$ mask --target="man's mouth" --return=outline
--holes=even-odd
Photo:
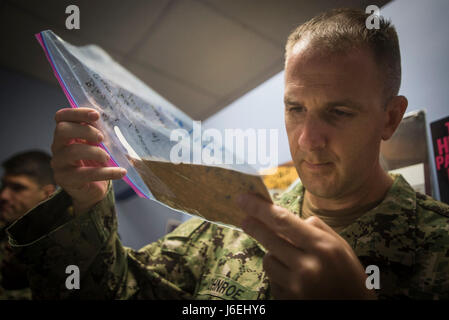
[[[310,162],[306,160],[303,160],[303,163],[305,167],[309,170],[317,171],[321,170],[328,169],[332,166],[332,162]]]

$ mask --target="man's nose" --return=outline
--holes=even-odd
[[[0,189],[0,200],[3,201],[7,201],[11,199],[11,190],[7,187],[3,187],[5,188]]]
[[[322,149],[326,146],[327,141],[325,124],[316,117],[314,116],[307,116],[303,123],[302,129],[299,136],[298,140],[298,144],[301,150],[306,151],[314,151]]]

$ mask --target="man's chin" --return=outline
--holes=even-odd
[[[300,179],[305,189],[311,194],[317,197],[324,198],[329,198],[327,199],[333,198],[339,194],[338,189],[334,183],[325,178],[309,178],[305,179]]]

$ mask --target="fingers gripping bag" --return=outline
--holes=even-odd
[[[138,79],[115,61],[98,46],[92,45],[77,47],[66,42],[49,30],[36,35],[59,82],[72,108],[85,107],[96,109],[101,115],[97,125],[104,135],[104,140],[100,145],[111,157],[108,166],[119,166],[127,169],[127,175],[123,178],[139,196],[156,201],[173,209],[219,224],[239,229],[246,214],[236,205],[235,200],[238,195],[245,193],[257,194],[271,203],[271,198],[261,178],[252,167],[240,161],[242,157],[226,149],[219,140],[211,138],[205,143],[200,124],[192,119]],[[230,158],[234,161],[222,161]]]

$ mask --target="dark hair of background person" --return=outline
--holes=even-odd
[[[1,166],[5,169],[4,175],[25,175],[33,180],[41,186],[51,184],[55,185],[53,173],[51,166],[51,156],[45,152],[38,150],[30,150],[32,151],[23,152],[15,155],[3,162]]]

